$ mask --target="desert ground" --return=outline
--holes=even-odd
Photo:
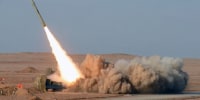
[[[61,91],[57,92],[51,92],[41,93],[32,89],[33,85],[33,83],[36,77],[45,73],[46,69],[50,68],[55,69],[57,65],[55,60],[52,54],[50,53],[2,53],[4,54],[0,54],[0,79],[1,85],[17,86],[17,84],[22,84],[25,91],[22,91],[17,94],[13,95],[2,95],[0,96],[0,100],[77,100],[81,99],[86,100],[94,100],[98,99],[103,100],[133,100],[131,99],[140,100],[150,100],[148,99],[155,100],[165,99],[170,100],[168,99],[180,100],[184,99],[185,100],[199,100],[200,98],[200,59],[187,58],[183,58],[184,60],[184,65],[183,70],[188,73],[189,77],[188,85],[187,86],[183,93],[179,94],[164,94],[160,95],[156,94],[132,94],[134,95],[128,94],[108,94],[86,93],[78,93]],[[134,55],[122,54],[99,54],[102,56],[108,61],[112,63],[116,62],[119,59],[131,59],[135,57]],[[84,60],[85,56],[85,54],[72,54],[74,55],[69,55],[72,57],[73,61],[79,64]]]

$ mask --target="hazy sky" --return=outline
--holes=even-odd
[[[200,39],[200,0],[35,0],[36,3],[49,28],[67,51],[71,53],[93,53],[97,54],[112,53],[121,53],[141,55],[147,56],[154,55],[181,57],[191,57],[200,58],[200,45],[199,47]],[[31,0],[0,0],[0,53],[21,52],[50,52],[51,50],[44,32],[39,20],[32,6]]]

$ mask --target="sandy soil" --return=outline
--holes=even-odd
[[[33,87],[33,80],[34,82],[36,76],[43,74],[46,70],[47,68],[51,68],[55,69],[56,67],[56,63],[54,58],[52,54],[48,53],[15,53],[11,54],[0,54],[0,81],[2,77],[3,78],[6,79],[2,82],[5,84],[16,86],[19,82],[23,84],[23,88],[27,89],[28,88]],[[0,96],[0,100],[30,100],[37,100],[36,97],[40,98],[43,100],[64,100],[71,99],[69,100],[90,99],[109,99],[109,97],[111,97],[110,99],[117,99],[115,98],[124,99],[131,99],[140,97],[144,97],[144,95],[140,96],[141,95],[134,95],[128,96],[113,94],[106,94],[84,93],[79,93],[57,92],[37,93],[39,92],[36,93],[27,95],[17,96]],[[184,71],[186,71],[189,75],[189,80],[188,85],[184,92],[191,95],[183,96],[179,97],[178,95],[172,95],[174,96],[167,95],[169,96],[165,98],[181,98],[181,99],[185,98],[200,99],[200,93],[198,93],[200,90],[200,59],[185,58],[184,61]],[[103,54],[102,56],[108,61],[114,63],[116,60],[121,59],[130,59],[135,57],[133,55],[121,54]],[[78,64],[83,61],[85,55],[71,55],[74,61]],[[146,98],[153,96],[157,96],[155,95],[145,95]],[[30,68],[34,68],[34,71],[30,71]]]

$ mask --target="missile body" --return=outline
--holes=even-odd
[[[37,8],[36,4],[35,4],[34,0],[32,0],[32,4],[35,9],[35,10],[37,13],[37,14],[39,17],[42,24],[42,26],[44,26],[45,28],[46,24],[39,11]]]

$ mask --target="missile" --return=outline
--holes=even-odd
[[[36,4],[35,4],[34,0],[32,0],[32,4],[37,14],[38,15],[43,26],[44,28],[46,25],[46,24],[39,11],[37,8]]]

